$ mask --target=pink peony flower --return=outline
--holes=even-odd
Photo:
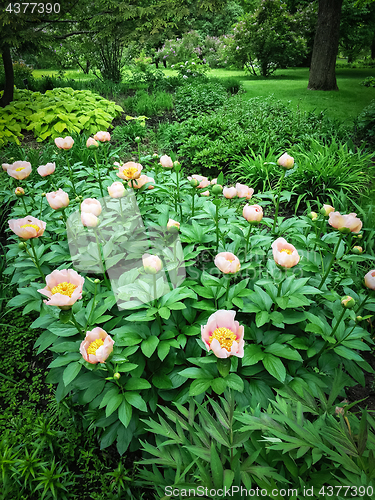
[[[212,179],[210,183],[212,184],[210,185],[216,185],[217,183],[217,178],[213,179]]]
[[[166,155],[162,155],[160,159],[160,164],[161,164],[163,168],[168,169],[172,169],[173,167],[173,163],[172,159],[168,156]]]
[[[242,198],[251,199],[252,196],[254,192],[254,190],[253,188],[249,188],[247,185],[243,185],[239,183],[237,183],[235,187],[236,189],[238,198]]]
[[[98,131],[94,136],[94,140],[101,142],[106,142],[110,141],[111,137],[109,132],[103,131]]]
[[[64,138],[56,138],[55,141],[54,140],[56,146],[60,149],[68,150],[71,149],[74,143],[74,141],[72,137],[68,136]]]
[[[210,193],[207,189],[207,191],[200,193],[202,197],[203,196],[209,196],[210,194]]]
[[[13,219],[8,222],[10,229],[18,236],[26,240],[29,239],[38,237],[43,235],[46,227],[46,223],[35,218],[36,217],[28,216],[21,219]]]
[[[142,164],[136,163],[131,161],[126,163],[121,166],[120,165],[119,171],[116,175],[124,180],[132,180],[137,179],[141,176],[141,172],[143,168]]]
[[[215,266],[219,268],[219,270],[225,274],[232,274],[237,273],[240,269],[240,262],[238,258],[234,254],[230,252],[222,252],[217,254],[214,260]]]
[[[85,212],[81,212],[81,221],[83,226],[88,227],[97,227],[99,223],[99,221],[98,217],[91,213]]]
[[[233,355],[242,358],[244,355],[244,327],[239,325],[239,322],[234,320],[236,312],[232,310],[218,310],[208,318],[207,324],[201,327],[201,337],[208,351],[212,350],[215,355],[219,358],[227,358]]]
[[[93,138],[89,137],[86,142],[86,146],[89,148],[97,148],[99,147],[99,143]]]
[[[56,167],[55,162],[51,163],[47,163],[46,165],[42,165],[37,168],[37,170],[40,176],[44,177],[54,173]]]
[[[119,182],[113,182],[113,184],[107,188],[108,190],[109,196],[112,198],[120,198],[124,196],[126,190],[123,184],[124,183],[117,181]]]
[[[155,274],[159,272],[162,268],[163,264],[161,260],[158,256],[148,254],[144,254],[142,257],[143,266],[146,273],[149,274]]]
[[[330,212],[328,223],[334,228],[339,230],[340,232],[347,233],[351,232],[355,233],[359,233],[362,227],[362,221],[356,217],[357,213],[351,213],[346,215],[342,215],[338,212]]]
[[[46,196],[48,202],[52,209],[56,210],[59,209],[67,207],[69,204],[69,198],[67,193],[65,192],[60,188],[58,191],[54,192],[47,193]]]
[[[277,164],[282,167],[286,169],[292,169],[294,165],[294,158],[286,153],[285,153],[277,160]]]
[[[171,232],[178,232],[180,228],[180,223],[172,219],[169,219],[167,225],[167,230]]]
[[[101,205],[99,201],[95,199],[88,198],[88,199],[83,200],[81,204],[81,212],[88,213],[90,213],[96,216],[97,216],[101,215],[102,209]]]
[[[17,161],[10,165],[7,169],[7,173],[12,177],[18,180],[22,180],[26,178],[31,174],[32,168],[30,163],[26,161]]]
[[[154,183],[155,182],[154,179],[151,178],[146,175],[141,175],[140,177],[132,181],[129,181],[128,183],[129,187],[133,187],[135,189],[139,189],[145,185],[146,184],[150,182]],[[155,187],[150,185],[148,188],[148,189],[152,189]]]
[[[246,204],[243,209],[243,216],[248,222],[253,223],[258,223],[262,220],[263,216],[263,211],[261,206],[257,205],[250,205]]]
[[[320,211],[323,214],[321,215],[329,216],[330,213],[335,211],[334,207],[333,207],[330,205],[324,204]]]
[[[46,277],[46,285],[44,289],[39,289],[38,292],[48,297],[48,300],[44,300],[44,303],[48,305],[55,306],[65,309],[69,309],[77,300],[82,298],[82,290],[84,282],[84,278],[78,274],[74,269],[65,269],[63,270],[56,270],[54,271]]]
[[[371,270],[365,275],[365,279],[364,277],[366,287],[372,290],[375,290],[375,270]]]
[[[85,360],[91,364],[104,363],[105,361],[113,351],[114,340],[100,327],[97,327],[92,330],[87,332],[85,338],[82,342],[80,346],[80,352]]]
[[[295,247],[287,242],[284,238],[279,238],[273,242],[272,246],[273,256],[276,263],[280,266],[285,268],[289,268],[293,267],[299,263],[300,257]]]
[[[12,164],[3,163],[2,165],[2,169],[5,171],[7,171],[7,170],[11,165]]]
[[[223,189],[223,193],[224,197],[228,199],[232,199],[236,197],[237,195],[237,189],[234,187],[224,187]]]

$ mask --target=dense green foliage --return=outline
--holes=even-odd
[[[22,137],[21,129],[31,130],[39,143],[49,138],[55,138],[63,135],[85,131],[90,134],[94,134],[99,130],[106,130],[114,119],[121,114],[122,108],[114,103],[88,91],[76,91],[70,88],[61,88],[48,91],[44,94],[37,93],[25,90],[17,90],[14,101],[0,111],[0,145],[5,145],[9,139],[19,144],[19,137]]]
[[[185,120],[188,118],[195,118],[205,113],[215,111],[222,106],[228,98],[228,95],[224,86],[216,83],[192,83],[185,85],[177,90],[175,100],[175,111],[178,119]]]

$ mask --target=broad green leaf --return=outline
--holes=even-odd
[[[146,357],[150,358],[155,351],[158,345],[159,341],[158,337],[154,336],[150,336],[145,340],[141,343],[141,349],[143,353]]]
[[[283,364],[280,359],[271,354],[266,354],[266,352],[262,361],[265,368],[271,375],[281,382],[284,382],[286,375],[286,370]]]
[[[74,362],[72,363],[66,367],[63,373],[63,382],[66,388],[76,377],[79,373],[82,367],[82,364],[78,362]]]

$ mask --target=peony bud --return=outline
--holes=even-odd
[[[21,187],[17,187],[15,190],[15,195],[19,197],[22,196],[24,196],[25,192],[23,188]]]
[[[86,144],[87,148],[94,149],[99,147],[99,143],[94,139],[90,137],[87,141]]]
[[[118,372],[114,373],[113,377],[115,380],[119,380],[121,376],[122,375]]]
[[[317,220],[318,216],[319,215],[315,212],[310,212],[307,216],[313,221]]]
[[[363,248],[360,246],[354,246],[352,249],[352,253],[358,255],[363,253]]]
[[[212,193],[216,195],[218,195],[222,193],[223,189],[223,187],[221,185],[217,184],[215,184],[212,189]]]
[[[320,209],[320,213],[325,216],[329,216],[330,213],[335,211],[334,207],[333,207],[330,205],[324,204],[322,208]]]
[[[344,296],[341,300],[341,304],[344,308],[351,309],[355,306],[356,302],[352,297],[348,296]]]

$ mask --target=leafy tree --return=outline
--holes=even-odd
[[[252,74],[257,75],[260,71],[261,75],[267,77],[278,68],[297,64],[303,58],[306,48],[305,41],[298,33],[298,27],[296,18],[287,12],[286,5],[276,0],[263,0],[254,14],[246,14],[243,18],[234,28],[234,35],[232,45],[233,58],[238,61],[249,70]]]
[[[373,41],[375,30],[375,4],[366,4],[361,6],[352,0],[344,0],[341,13],[340,34],[340,38],[339,47],[344,56],[348,58],[348,63],[353,62],[363,50],[369,49]]]

